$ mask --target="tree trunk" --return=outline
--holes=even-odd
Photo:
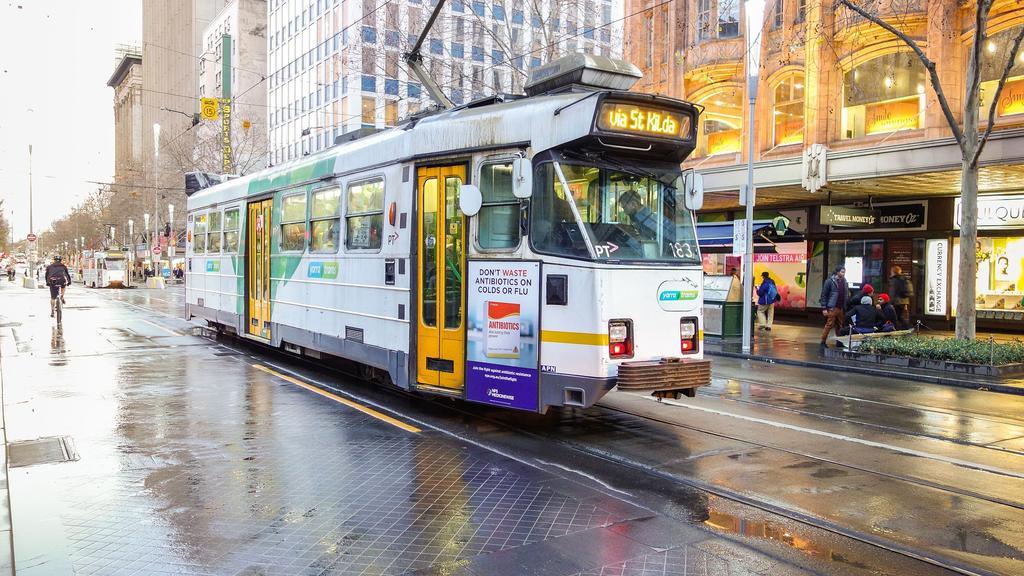
[[[961,191],[960,256],[959,261],[958,296],[956,306],[956,323],[955,334],[957,339],[974,339],[976,332],[976,289],[977,267],[976,253],[978,197],[978,167],[967,160],[962,162]]]

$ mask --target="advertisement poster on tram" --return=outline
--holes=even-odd
[[[538,391],[540,272],[540,262],[473,260],[468,262],[467,292],[468,296],[468,313],[466,375],[467,398],[472,401],[533,411],[538,408]]]

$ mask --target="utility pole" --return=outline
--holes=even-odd
[[[32,170],[32,144],[28,144],[28,176],[29,180],[28,184],[29,200],[29,237],[34,238],[33,198],[33,192],[32,187],[33,183]],[[29,242],[29,276],[32,282],[26,287],[35,288],[37,261],[38,256],[37,245],[37,240],[33,240]]]
[[[232,174],[232,154],[231,127],[232,105],[232,65],[231,61],[232,47],[232,38],[230,34],[222,34],[222,70],[221,74],[222,82],[221,116],[222,126],[222,174]]]

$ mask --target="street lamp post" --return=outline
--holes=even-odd
[[[146,247],[147,253],[151,248],[151,238],[146,238],[149,235],[149,229],[148,227],[150,218],[149,213],[144,213],[144,237],[147,240],[143,243]],[[146,257],[143,258],[144,264],[147,259]]]
[[[748,140],[747,179],[745,203],[746,212],[745,233],[746,246],[744,251],[743,300],[743,317],[742,350],[745,354],[751,351],[752,327],[753,261],[753,217],[755,202],[755,192],[753,180],[753,166],[756,143],[755,124],[755,110],[759,76],[761,33],[764,22],[764,0],[749,0],[745,3],[746,19],[747,71],[749,109],[748,116]]]
[[[154,233],[151,239],[150,254],[153,264],[154,272],[158,266],[153,247],[152,241],[157,240],[159,236],[158,227],[159,229],[159,139],[161,127],[158,123],[154,123],[153,127],[154,143],[154,184]]]
[[[128,228],[128,256],[127,260],[128,264],[128,269],[126,273],[126,278],[128,278],[130,283],[135,270],[135,257],[134,226],[134,220],[129,218],[127,222]]]

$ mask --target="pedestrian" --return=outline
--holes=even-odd
[[[883,293],[878,296],[878,308],[882,318],[882,322],[881,331],[886,332],[894,332],[899,321],[898,315],[893,305],[891,304],[889,294]]]
[[[774,308],[776,303],[781,299],[776,285],[773,279],[771,279],[769,272],[765,271],[761,273],[762,280],[761,284],[757,287],[757,317],[759,328],[767,331],[771,331],[774,318]]]
[[[874,291],[873,286],[869,283],[863,285],[861,289],[852,296],[846,310],[848,316],[854,307],[859,304],[864,296],[872,296]]]
[[[901,267],[897,265],[891,268],[891,274],[889,278],[889,287],[888,291],[891,302],[897,313],[899,320],[897,324],[898,329],[906,329],[910,327],[910,318],[909,309],[910,299],[913,295],[913,287],[912,283],[903,273]]]
[[[825,318],[825,325],[821,337],[820,347],[827,347],[827,339],[830,331],[834,330],[838,337],[845,318],[844,310],[849,300],[849,291],[845,275],[845,266],[839,265],[834,270],[833,274],[825,280],[821,292],[819,303],[822,309],[822,313]]]
[[[858,334],[874,333],[881,324],[881,318],[878,311],[875,307],[871,296],[863,296],[858,304],[853,307],[851,316],[853,324],[852,329],[853,333]]]

